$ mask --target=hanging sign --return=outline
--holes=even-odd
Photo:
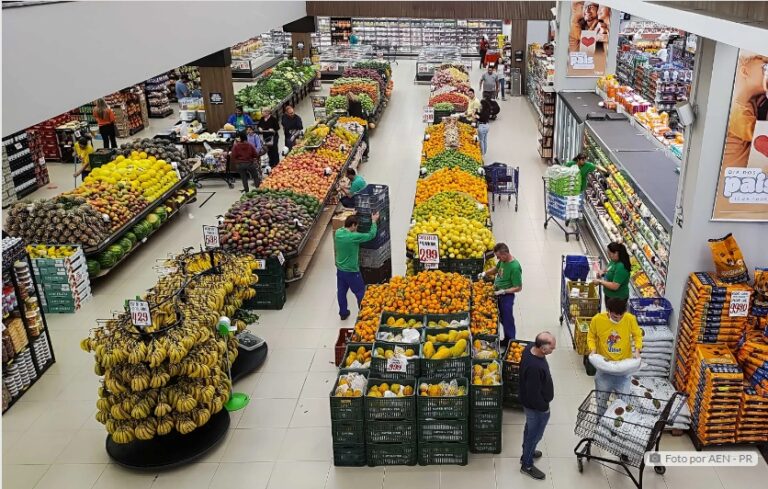
[[[128,302],[132,325],[142,328],[148,327],[152,325],[149,304],[147,301],[139,300],[129,300]]]
[[[748,314],[750,302],[750,291],[735,291],[731,293],[731,298],[729,308],[729,317],[746,317]]]
[[[204,225],[203,228],[204,245],[206,249],[218,248],[220,247],[219,230],[217,226]]]
[[[417,234],[417,241],[419,260],[424,266],[425,269],[438,268],[440,259],[439,254],[439,237],[435,234]]]

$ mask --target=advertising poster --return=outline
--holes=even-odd
[[[768,221],[768,57],[741,49],[735,75],[726,137],[713,212],[712,220],[749,221]]]
[[[606,72],[608,39],[609,35],[611,18],[611,9],[604,5],[589,1],[573,1],[569,31],[569,55],[567,71],[567,76],[588,77],[594,77],[603,76]]]

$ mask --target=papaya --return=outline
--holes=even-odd
[[[434,360],[439,360],[446,359],[451,357],[451,351],[448,347],[442,346],[438,349],[438,351],[430,358]]]
[[[459,339],[456,343],[450,350],[451,356],[455,358],[462,356],[465,352],[467,345],[466,339]]]

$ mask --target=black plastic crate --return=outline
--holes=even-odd
[[[365,420],[370,421],[409,420],[414,420],[416,412],[416,395],[401,397],[383,398],[373,397],[365,395]],[[367,389],[375,385],[379,385],[383,383],[391,384],[392,380],[377,378],[369,378]],[[414,379],[399,379],[395,383],[413,387],[416,392],[416,383]]]
[[[332,437],[334,445],[337,444],[361,444],[365,442],[365,436],[364,423],[360,420],[332,420]]]
[[[419,465],[466,465],[468,462],[468,444],[464,443],[425,443],[418,446],[418,461]]]
[[[467,443],[469,439],[469,426],[466,419],[450,420],[418,420],[418,443],[446,442],[457,443]]]
[[[351,342],[347,344],[341,362],[338,366],[342,369],[353,368],[351,367],[347,367],[346,362],[348,357],[351,352],[357,352],[361,346],[367,351],[371,351],[372,347],[372,343],[365,343]],[[367,367],[361,367],[360,370],[370,370],[370,365]]]
[[[375,238],[369,241],[364,242],[360,244],[360,248],[363,249],[375,250],[380,248],[386,245],[390,242],[391,235],[389,227],[383,227],[379,226]]]
[[[486,453],[497,454],[501,453],[502,447],[502,434],[501,429],[497,431],[473,431],[470,435],[469,450],[473,453]]]
[[[472,409],[501,409],[503,400],[503,382],[497,385],[478,385],[474,384],[474,371],[470,381],[470,404]],[[499,369],[503,368],[498,360],[472,360],[473,370],[475,365],[479,365],[485,369],[490,363],[496,363]]]
[[[342,397],[334,396],[339,379],[337,377],[330,392],[330,408],[332,420],[344,420],[357,421],[361,423],[364,417],[364,400],[367,387],[363,389],[363,396],[353,397]],[[367,371],[363,370],[356,370],[365,376],[368,377]]]
[[[334,459],[334,465],[342,467],[360,467],[366,465],[366,445],[362,443],[356,444],[338,444],[334,443],[333,447]]]
[[[474,259],[459,259],[441,258],[438,267],[440,271],[458,273],[470,278],[474,281],[480,273],[484,271],[485,262],[484,258]],[[415,259],[413,261],[415,270],[418,272],[425,270],[424,265],[419,260]]]
[[[358,232],[367,232],[370,228],[372,221],[372,214],[371,209],[360,209],[360,211],[356,211],[356,215],[358,218]],[[385,206],[379,210],[379,218],[377,226],[389,228],[390,220],[390,211],[388,206]]]
[[[441,320],[451,323],[453,320],[461,322],[463,320],[465,320],[468,327],[470,324],[470,312],[462,312],[443,314],[427,314],[425,317],[425,325],[429,325],[431,321],[438,322]]]
[[[505,382],[513,375],[516,375],[519,371],[519,363],[514,361],[508,360],[509,354],[513,344],[514,343],[522,344],[526,349],[528,345],[533,344],[533,341],[528,341],[513,339],[508,344],[503,356],[503,370],[502,375]]]
[[[371,366],[371,372],[376,378],[387,379],[392,379],[409,378],[414,379],[420,375],[420,353],[421,345],[417,343],[416,344],[404,343],[395,343],[383,341],[376,341],[373,345],[373,352],[375,353],[377,347],[381,347],[385,349],[393,349],[396,347],[400,347],[406,350],[413,349],[417,357],[408,360],[405,371],[391,370],[388,359],[372,355]]]
[[[438,360],[424,358],[423,351],[421,362],[421,376],[429,378],[447,379],[460,378],[468,378],[471,372],[471,360],[469,352],[470,341],[467,341],[467,349],[466,356],[456,358],[436,359]],[[441,346],[453,347],[455,343],[434,343],[435,351]]]
[[[256,296],[243,302],[242,308],[248,310],[281,310],[287,300],[285,288],[281,290],[276,290],[262,289],[257,291]]]
[[[359,263],[361,267],[372,268],[376,268],[382,266],[386,261],[391,259],[391,241],[376,249],[360,248]]]
[[[380,284],[388,282],[392,277],[392,263],[390,258],[383,265],[377,268],[371,268],[361,267],[360,270],[365,284],[369,285],[374,284]]]
[[[401,319],[401,318],[407,321],[413,319],[422,323],[422,327],[426,324],[424,315],[403,314],[392,312],[384,311],[381,316],[380,325],[384,326],[388,326],[387,322],[390,317],[396,320]]]
[[[459,396],[434,397],[418,395],[417,406],[417,415],[419,420],[436,419],[467,419],[469,412],[469,398],[467,388],[468,381],[464,378],[455,378],[459,386],[464,386],[466,394]],[[450,381],[444,378],[420,378],[418,384],[438,384],[443,381]]]
[[[456,328],[442,327],[431,327],[425,328],[425,341],[433,341],[433,343],[449,343],[449,340],[441,341],[436,340],[438,339],[430,340],[428,336],[436,336],[442,334],[450,334],[451,331],[456,331],[457,333],[463,331],[469,331],[469,326],[457,326]],[[467,338],[463,338],[469,343],[472,339],[470,334]]]
[[[470,409],[470,419],[469,423],[472,431],[498,431],[502,429],[503,409],[494,409],[490,410],[484,409]]]
[[[498,354],[498,359],[501,365],[501,356],[500,342],[499,335],[481,334],[472,335],[473,342],[472,351],[472,358],[481,361],[492,360],[490,359],[476,358],[476,352],[474,346],[474,341],[477,340],[483,341],[489,344],[490,347],[495,350]]]
[[[389,197],[388,186],[377,184],[369,184],[359,192],[353,196],[354,206],[357,212],[363,210],[380,208],[384,205],[389,203]]]
[[[406,443],[404,444],[416,443],[416,423],[412,420],[402,420],[398,421],[368,421],[365,426],[365,438],[367,443]]]
[[[253,270],[253,273],[259,276],[260,280],[266,277],[278,277],[284,280],[284,266],[280,264],[279,260],[275,257],[270,257],[268,258],[262,258],[256,259],[257,269]]]
[[[420,349],[421,345],[425,339],[425,328],[404,328],[388,326],[380,325],[376,333],[376,341],[388,342],[388,340],[379,338],[379,333],[387,333],[387,332],[395,334],[402,333],[406,329],[412,329],[420,334],[420,338],[419,343],[412,344]],[[393,342],[402,345],[409,345],[409,343]]]
[[[366,445],[367,463],[370,467],[377,466],[407,465],[411,466],[416,465],[417,459],[417,449],[415,443],[409,444],[376,444],[372,443]]]

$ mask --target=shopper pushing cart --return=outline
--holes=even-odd
[[[500,321],[503,327],[504,337],[500,343],[505,347],[510,340],[516,338],[516,331],[514,315],[514,305],[516,294],[522,290],[522,269],[520,263],[511,253],[507,245],[503,243],[497,243],[493,250],[498,264],[493,269],[479,274],[479,279],[494,278],[494,287],[497,300]]]

